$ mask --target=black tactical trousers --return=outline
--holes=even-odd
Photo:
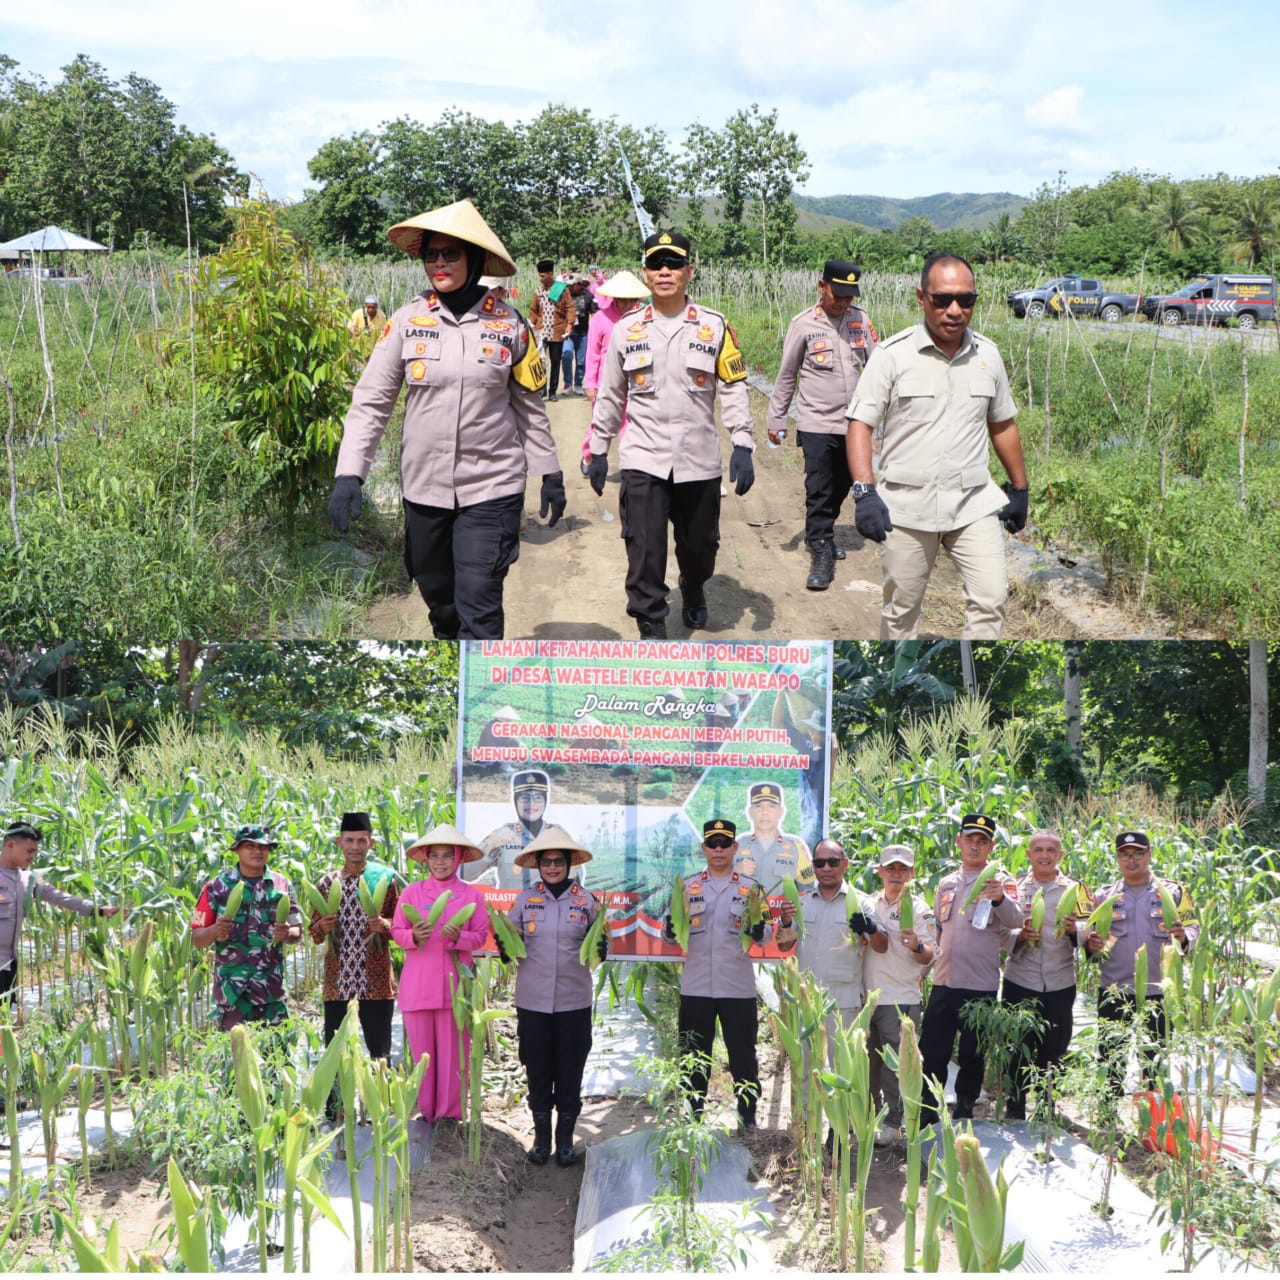
[[[1009,1006],[1029,1005],[1047,1021],[1048,1025],[1040,1039],[1024,1039],[1020,1047],[1014,1071],[1014,1088],[1009,1102],[1025,1107],[1026,1095],[1034,1077],[1033,1069],[1042,1072],[1059,1064],[1069,1047],[1073,1030],[1073,1007],[1076,995],[1075,985],[1056,991],[1036,991],[1022,986],[1005,978],[1002,988],[1002,1003]]]
[[[619,513],[628,559],[626,580],[627,610],[630,617],[657,621],[667,617],[669,587],[666,583],[669,523],[674,531],[676,561],[686,586],[698,589],[713,575],[719,543],[720,478],[676,483],[669,475],[664,480],[639,470],[625,469],[621,473]]]
[[[405,566],[427,605],[429,618],[436,639],[502,639],[504,630],[503,587],[509,568],[519,556],[519,524],[524,502],[523,492],[463,507],[438,508],[405,500]]]
[[[559,388],[564,340],[558,341],[548,341],[546,345],[546,357],[549,375],[549,395],[556,396]]]
[[[681,1053],[703,1054],[710,1063],[717,1019],[723,1036],[740,1117],[754,1123],[760,1089],[756,1047],[758,1025],[756,998],[708,997],[681,995],[679,1004],[678,1030]],[[693,1107],[700,1114],[707,1092],[709,1075],[705,1064],[691,1073],[687,1081],[698,1096]]]
[[[797,431],[797,440],[804,453],[806,505],[805,540],[810,548],[820,541],[833,540],[835,522],[849,493],[852,481],[847,458],[845,435],[839,435]]]
[[[578,1116],[582,1106],[581,1089],[584,1067],[592,1045],[591,1007],[552,1013],[539,1012],[517,1007],[517,1027],[520,1060],[526,1071],[530,1112],[536,1114],[550,1112],[553,1107],[563,1116]]]
[[[920,1126],[932,1124],[938,1117],[939,1100],[929,1082],[934,1077],[945,1087],[947,1071],[958,1031],[959,1046],[956,1058],[959,1069],[956,1086],[957,1100],[975,1101],[981,1092],[985,1067],[984,1055],[976,1033],[959,1018],[965,1006],[974,1001],[995,1002],[995,992],[935,986],[931,990],[923,1015],[919,1043],[924,1077]]]
[[[1099,1055],[1107,1073],[1111,1093],[1117,1097],[1123,1094],[1129,1035],[1137,1016],[1136,1001],[1133,992],[1112,986],[1101,989],[1098,999],[1098,1015]],[[1160,1087],[1160,1078],[1163,1071],[1162,1051],[1168,1036],[1168,1021],[1162,997],[1148,995],[1144,1002],[1143,1026],[1139,1031],[1139,1058],[1144,1089],[1155,1090]]]
[[[389,1062],[392,1046],[392,1023],[395,1006],[395,999],[381,999],[373,1000],[361,998],[358,1002],[358,1016],[366,1047],[371,1059],[381,1059]],[[324,1023],[324,1045],[330,1044],[344,1020],[348,1006],[348,1000],[337,999],[323,1001]],[[340,1089],[336,1079],[326,1104],[326,1118],[332,1121],[336,1120],[341,1110],[342,1104]]]

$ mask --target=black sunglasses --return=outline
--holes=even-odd
[[[814,858],[812,862],[813,868],[834,868],[840,865],[841,859],[837,858]]]
[[[668,268],[674,271],[684,269],[688,264],[686,260],[675,256],[663,256],[647,260],[645,265],[647,269],[656,270]]]
[[[440,259],[449,264],[454,264],[461,260],[465,252],[464,248],[460,246],[449,246],[442,248],[428,247],[423,250],[422,258],[425,263],[433,263]]]
[[[568,867],[568,861],[566,858],[558,857],[543,857],[538,860],[539,867]]]
[[[945,310],[954,302],[966,311],[973,308],[978,297],[976,292],[955,293],[939,292],[925,292],[931,303],[936,308]]]
[[[708,848],[716,850],[723,850],[732,847],[733,841],[720,838],[716,838],[704,842]]]

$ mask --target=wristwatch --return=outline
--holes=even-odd
[[[855,503],[868,494],[875,492],[875,484],[871,483],[853,482],[851,486],[851,492],[854,498]]]

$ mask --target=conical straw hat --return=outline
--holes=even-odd
[[[484,857],[484,851],[450,824],[440,824],[420,837],[416,837],[405,847],[405,855],[415,861],[424,861],[426,857],[426,849],[433,845],[448,845],[462,848],[462,862],[474,862]],[[412,856],[420,850],[421,857]]]
[[[392,243],[411,257],[420,258],[423,235],[430,232],[446,234],[486,250],[486,257],[483,270],[486,275],[505,277],[516,274],[516,265],[498,236],[491,230],[470,200],[465,199],[422,214],[393,226],[388,234]]]
[[[649,296],[650,290],[631,271],[623,270],[611,277],[602,285],[598,287],[598,292],[609,297],[627,299],[639,299]]]
[[[528,870],[537,866],[537,852],[562,850],[570,853],[570,867],[576,867],[592,858],[592,853],[580,845],[562,828],[551,826],[545,826],[542,831],[514,860],[514,865]]]

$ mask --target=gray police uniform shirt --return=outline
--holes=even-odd
[[[883,340],[870,357],[848,409],[848,417],[865,423],[883,436],[876,475],[877,487],[895,525],[922,531],[944,532],[962,528],[1003,508],[1008,498],[989,475],[989,424],[1015,419],[1016,410],[1004,364],[995,343],[969,329],[955,356],[950,359],[938,349],[923,322]]]
[[[650,305],[625,313],[612,330],[603,363],[593,414],[592,453],[606,454],[626,412],[627,428],[619,444],[619,466],[679,483],[719,478],[723,472],[715,418],[717,392],[723,424],[733,445],[753,450],[752,421],[745,363],[725,316],[685,298],[683,317],[668,327]]]
[[[31,870],[0,868],[0,969],[6,968],[16,956],[29,897],[84,916],[92,915],[96,909],[94,903],[58,889],[37,878]]]
[[[1130,887],[1121,879],[1099,889],[1094,897],[1095,905],[1114,895],[1121,895],[1114,906],[1110,935],[1116,940],[1111,950],[1103,955],[1101,974],[1101,988],[1112,987],[1132,993],[1135,989],[1135,962],[1137,949],[1145,943],[1148,960],[1148,996],[1161,995],[1162,949],[1173,941],[1163,925],[1163,909],[1157,886],[1157,878],[1153,876],[1146,886]],[[1192,913],[1185,915],[1180,911],[1187,938],[1184,953],[1192,949],[1199,937],[1199,926]],[[1176,903],[1185,911],[1191,910],[1191,900],[1183,886],[1177,882],[1164,880]]]
[[[922,999],[921,988],[922,978],[929,966],[918,962],[901,943],[901,897],[891,905],[882,890],[870,899],[870,912],[887,936],[889,948],[882,954],[869,947],[864,958],[864,983],[867,992],[880,991],[879,1005],[919,1005]],[[918,939],[927,946],[935,946],[937,933],[933,911],[921,896],[912,894],[914,931]]]
[[[739,848],[734,858],[734,870],[752,877],[762,885],[769,894],[779,892],[784,877],[790,876],[802,887],[815,881],[807,844],[799,838],[784,833],[774,837],[767,843],[753,832],[739,840]]]
[[[549,423],[538,392],[546,377],[523,317],[491,292],[467,313],[456,317],[432,290],[397,309],[380,338],[356,386],[346,419],[334,474],[366,477],[401,390],[407,386],[400,459],[402,491],[407,500],[450,510],[523,492],[527,475],[541,476],[561,471]]]
[[[938,940],[933,975],[935,985],[964,990],[996,992],[1000,977],[1000,954],[1004,946],[1005,931],[1021,927],[1024,912],[1018,900],[1016,882],[1004,872],[998,877],[1006,896],[997,907],[993,901],[987,928],[973,928],[972,920],[981,898],[965,909],[964,903],[982,871],[969,871],[962,868],[941,879],[936,889],[934,908]]]
[[[792,318],[785,337],[779,370],[770,399],[767,426],[770,431],[786,430],[788,411],[799,380],[795,414],[797,430],[815,434],[846,435],[846,414],[862,372],[878,338],[865,312],[852,305],[839,321],[827,315],[819,303]]]
[[[1065,891],[1077,892],[1078,883],[1059,873],[1048,883],[1036,879],[1034,872],[1029,870],[1018,879],[1019,902],[1028,915],[1036,890],[1044,889],[1045,910],[1040,943],[1036,945],[1014,940],[1020,928],[1012,930],[1006,935],[1005,944],[1008,954],[1004,969],[1005,979],[1035,992],[1061,991],[1076,985],[1075,959],[1078,948],[1070,937],[1054,938],[1053,933],[1057,910]]]
[[[591,971],[579,961],[580,946],[600,907],[575,878],[557,899],[541,881],[520,893],[507,914],[515,928],[523,934],[527,955],[517,963],[514,1002],[517,1007],[535,1012],[554,1013],[590,1007],[594,995]]]
[[[853,935],[848,926],[849,905],[848,896],[852,892],[858,901],[857,910],[867,911],[868,907],[861,895],[844,884],[830,901],[824,898],[820,888],[816,887],[800,896],[804,927],[797,948],[799,967],[812,973],[842,1009],[855,1011],[861,1008],[865,998],[864,962],[867,945],[864,939]]]
[[[690,915],[689,943],[681,977],[681,995],[724,998],[755,998],[756,990],[753,964],[742,946],[742,918],[749,891],[758,882],[736,872],[724,877],[716,877],[705,871],[686,880]],[[763,941],[771,941],[773,934],[773,925],[766,920]]]

